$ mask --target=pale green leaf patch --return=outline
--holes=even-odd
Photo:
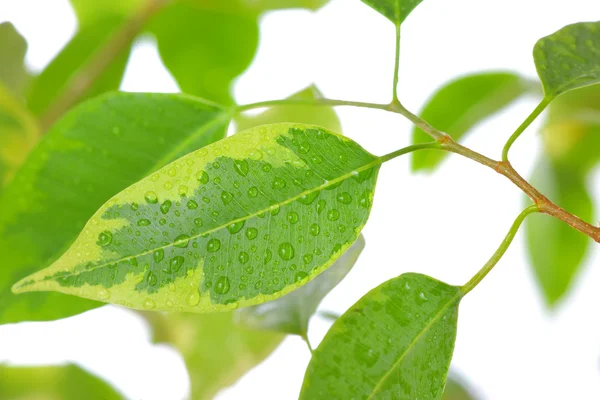
[[[402,24],[402,23],[407,17],[423,0],[362,0],[362,2],[370,6],[398,26]]]
[[[275,124],[250,129],[186,155],[113,197],[91,219],[69,250],[50,267],[20,281],[13,288],[15,292],[52,290],[141,309],[168,310],[199,312],[219,311],[256,304],[279,297],[306,283],[330,266],[357,238],[368,217],[381,159],[370,154],[353,141],[319,127],[296,124]]]
[[[533,55],[538,74],[542,82],[546,97],[551,99],[567,91],[574,89],[599,83],[600,79],[600,22],[584,22],[568,25],[554,33],[539,40],[534,47]]]
[[[335,322],[313,355],[305,375],[300,399],[344,399],[353,398],[376,399],[439,399],[443,393],[453,351],[456,334],[458,311],[461,294],[460,287],[451,286],[421,274],[407,273],[386,282],[369,292]]]
[[[27,48],[27,42],[19,33],[12,24],[8,22],[0,23],[0,82],[18,98],[22,95],[30,78],[28,71],[26,69],[24,60]]]

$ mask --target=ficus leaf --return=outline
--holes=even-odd
[[[423,0],[360,0],[364,3],[368,5],[383,15],[399,27],[406,18]]]
[[[583,22],[568,25],[554,33],[541,39],[535,44],[533,54],[537,71],[542,83],[546,97],[551,99],[569,90],[598,83],[600,82],[600,22]]]
[[[590,242],[589,238],[561,221],[546,215],[540,214],[530,216],[525,223],[526,233],[530,258],[538,282],[548,305],[553,306],[566,294],[584,259]],[[553,201],[584,220],[592,221],[593,209],[593,204],[585,185],[584,176],[576,169],[570,169],[548,161],[543,160],[538,163],[530,180],[531,183]]]
[[[234,313],[230,312],[203,314],[142,312],[154,331],[154,341],[158,343],[167,343],[175,347],[183,356],[189,375],[191,383],[191,400],[212,399],[218,391],[233,384],[250,369],[261,362],[276,349],[285,336],[279,333],[247,329],[234,322]]]
[[[67,252],[51,266],[18,282],[12,289],[16,292],[52,290],[141,309],[172,310],[198,312],[221,311],[260,303],[277,298],[306,283],[330,266],[356,239],[368,216],[381,159],[372,155],[350,140],[321,128],[297,124],[274,124],[247,130],[191,153],[168,165],[116,195],[99,209]]]
[[[0,365],[0,398],[9,400],[79,400],[83,399],[90,400],[121,400],[125,397],[99,378],[94,376],[76,365],[67,365],[36,367],[20,367]]]
[[[460,288],[451,286],[421,274],[407,273],[386,282],[369,292],[335,322],[313,355],[305,375],[300,399],[340,399],[357,398],[380,399],[437,399],[442,396],[455,342],[459,302],[461,298]]]
[[[0,323],[17,322],[25,320],[50,320],[70,316],[98,306],[102,303],[69,297],[56,293],[35,293],[19,296],[10,293],[10,287],[16,280],[52,263],[74,241],[86,222],[103,203],[116,193],[184,154],[224,137],[229,116],[225,111],[210,104],[183,95],[114,93],[85,102],[71,111],[50,130],[28,158],[0,198],[0,294]]]
[[[10,22],[0,23],[0,82],[16,96],[22,95],[30,77],[25,67],[24,61],[27,48],[27,43]]]
[[[524,94],[529,90],[530,83],[515,74],[507,72],[494,72],[492,73],[480,73],[464,76],[450,82],[437,91],[427,103],[420,115],[423,119],[436,128],[452,136],[454,140],[459,141],[477,124],[506,106]],[[430,151],[412,153],[412,167],[413,171],[424,170],[432,170],[437,167],[446,155],[445,152]],[[413,143],[423,143],[431,141],[431,137],[416,126],[413,129]]]
[[[344,278],[354,265],[365,245],[364,237],[361,235],[347,251],[338,258],[332,266],[309,283],[282,297],[272,301],[239,310],[236,314],[239,323],[250,328],[277,331],[290,334],[295,334],[303,337],[307,336],[309,320],[315,312],[323,298]]]

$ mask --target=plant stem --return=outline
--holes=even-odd
[[[147,0],[136,13],[122,24],[105,44],[97,50],[89,62],[82,67],[69,82],[66,88],[47,109],[40,119],[40,126],[44,132],[64,113],[80,100],[108,67],[109,67],[116,57],[120,55],[140,32],[149,18],[165,4],[169,0]]]
[[[384,163],[402,155],[416,151],[426,149],[442,149],[441,143],[437,142],[431,142],[427,143],[424,143],[408,146],[379,157],[382,163]]]
[[[365,108],[378,109],[393,112],[390,108],[388,104],[380,104],[360,102],[331,99],[285,99],[281,100],[275,100],[265,101],[243,105],[235,107],[234,111],[238,113],[254,109],[275,106],[304,105],[309,106],[347,106]]]
[[[516,219],[512,225],[508,233],[496,251],[486,263],[466,284],[461,287],[461,291],[463,296],[470,292],[473,288],[477,286],[485,276],[489,273],[502,257],[510,245],[525,218],[532,213],[539,212],[537,205],[532,205],[523,210]]]
[[[395,29],[396,27],[395,48],[395,63],[394,67],[393,86],[393,92],[392,103],[400,103],[398,97],[397,89],[398,85],[399,77],[399,70],[400,48],[400,34],[401,36],[400,24],[396,24]]]
[[[302,338],[306,344],[311,354],[312,355],[314,351],[312,347],[309,339],[307,333],[305,333],[301,335]]]
[[[516,130],[509,138],[504,147],[502,153],[502,159],[504,162],[508,162],[508,153],[512,145],[518,138],[527,127],[540,115],[550,102],[553,99],[549,97],[544,97],[542,100],[529,116],[522,123]]]

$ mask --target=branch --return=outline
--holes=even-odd
[[[111,64],[130,44],[140,32],[149,18],[163,6],[169,0],[147,0],[142,6],[134,15],[124,22],[120,28],[115,32],[105,44],[97,50],[90,61],[80,69],[70,81],[66,88],[48,108],[39,120],[43,133],[63,114],[81,99],[94,83]]]

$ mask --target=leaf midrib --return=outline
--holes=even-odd
[[[284,206],[293,202],[308,194],[324,190],[328,187],[352,177],[361,172],[382,164],[382,159],[376,156],[374,160],[354,170],[344,174],[312,189],[304,191],[295,196],[278,203],[273,204],[267,207],[241,218],[234,219],[207,231],[202,232],[179,241],[175,241],[162,246],[156,247],[140,253],[114,260],[101,264],[96,265],[83,271],[78,271],[62,275],[60,278],[65,278],[78,275],[83,272],[88,272],[117,263],[130,260],[134,258],[150,254],[157,250],[165,249],[180,243],[188,242],[202,236],[210,234],[225,228],[230,225],[242,221],[246,221],[274,208]],[[47,276],[39,280],[30,281],[29,286],[39,282],[54,280],[54,276]],[[24,287],[24,285],[16,288],[18,289]]]
[[[398,366],[404,359],[407,355],[426,332],[428,332],[432,325],[437,322],[443,313],[445,313],[455,301],[461,299],[461,291],[457,289],[457,293],[449,299],[449,300],[440,310],[429,322],[415,338],[411,341],[405,351],[401,356],[392,366],[384,376],[380,379],[375,387],[369,396],[367,400],[372,400],[374,395],[379,391],[381,386],[388,378],[393,371],[395,371]]]

